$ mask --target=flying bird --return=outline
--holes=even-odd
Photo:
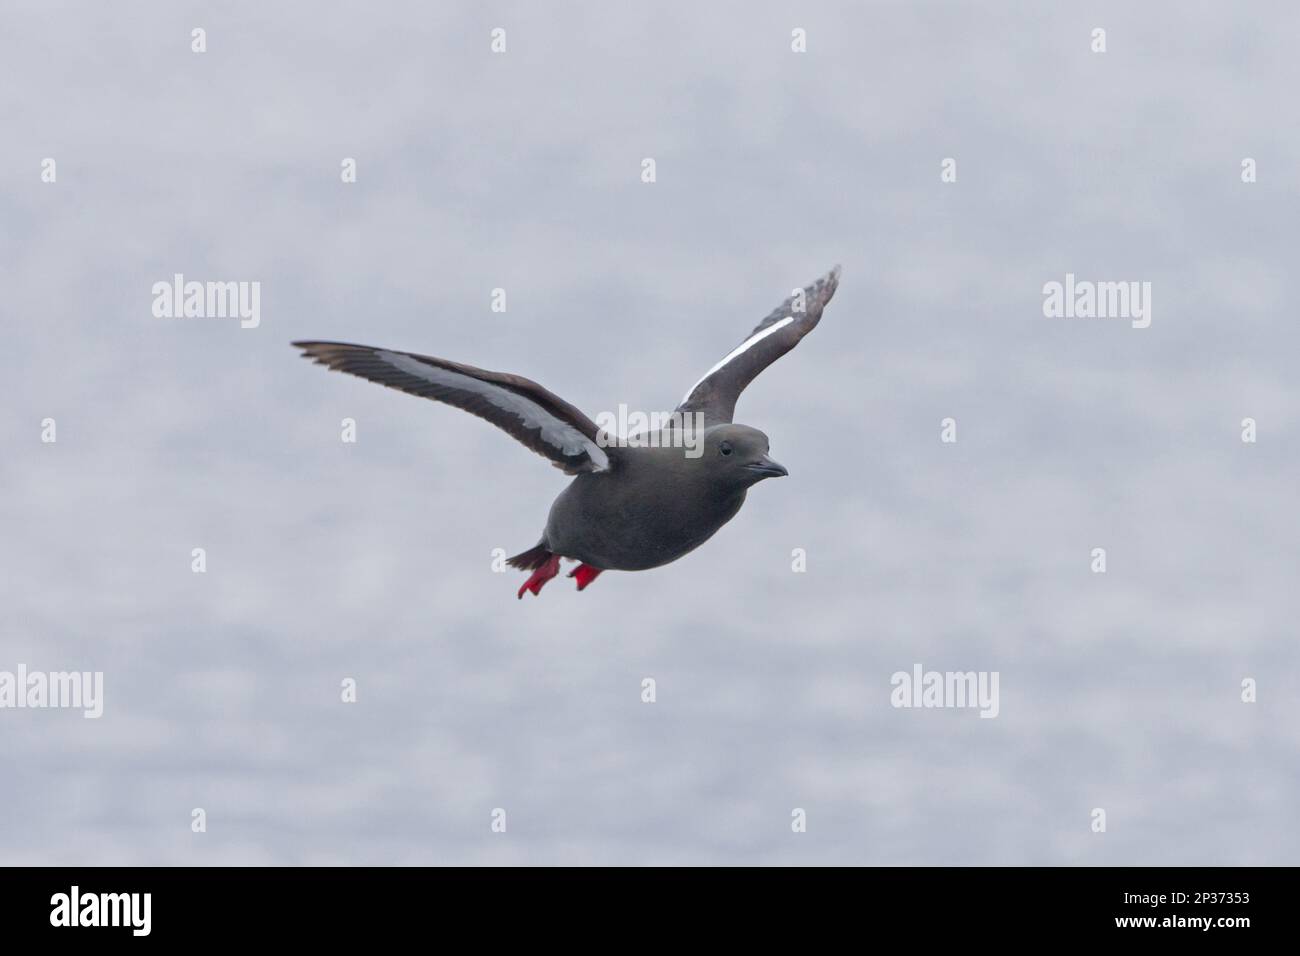
[[[816,325],[838,286],[839,266],[789,297],[691,387],[657,440],[622,441],[603,432],[583,412],[535,382],[517,375],[490,371],[436,357],[362,345],[321,341],[299,341],[291,343],[316,363],[422,397],[452,405],[491,422],[574,478],[553,503],[541,539],[535,546],[508,559],[509,565],[532,573],[518,591],[536,594],[559,572],[561,557],[581,562],[570,573],[580,592],[605,570],[640,571],[670,563],[703,544],[739,511],[750,487],[767,478],[788,475],[787,470],[769,457],[769,438],[758,429],[733,422],[736,402],[744,388],[763,370],[796,345]],[[689,443],[672,431],[699,423],[704,429]]]

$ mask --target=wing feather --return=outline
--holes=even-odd
[[[736,403],[742,391],[757,375],[791,349],[818,324],[824,309],[837,289],[841,268],[837,266],[811,285],[794,293],[760,322],[744,341],[710,369],[688,392],[676,410],[683,413],[704,412],[706,424],[732,423]]]
[[[532,450],[544,456],[567,474],[607,471],[612,465],[608,450],[603,445],[597,426],[582,412],[532,380],[517,375],[489,371],[431,356],[339,342],[300,341],[291,343],[318,364],[412,394],[451,405],[491,422]]]

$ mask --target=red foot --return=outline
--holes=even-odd
[[[583,563],[570,572],[568,576],[577,580],[577,590],[580,591],[590,584],[604,570]]]
[[[536,596],[547,581],[555,577],[559,573],[560,559],[559,555],[551,555],[542,565],[537,568],[518,591],[518,598],[522,599],[525,592],[530,591]]]

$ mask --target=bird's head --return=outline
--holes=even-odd
[[[722,424],[707,429],[704,436],[702,461],[719,482],[730,487],[746,488],[766,478],[789,475],[787,470],[768,456],[769,438],[762,432],[749,426],[734,424]]]

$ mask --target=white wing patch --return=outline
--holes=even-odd
[[[471,392],[481,396],[498,408],[514,414],[529,428],[541,428],[541,438],[570,457],[584,452],[589,456],[597,471],[606,471],[609,467],[608,455],[597,444],[570,424],[554,416],[532,401],[509,390],[454,371],[432,366],[405,355],[385,350],[376,350],[375,355],[399,370],[435,384]]]
[[[686,403],[690,396],[702,382],[721,369],[738,356],[742,354],[758,342],[793,322],[795,318],[792,314],[780,320],[750,337],[734,349],[705,373],[688,391],[682,400],[682,404]]]

